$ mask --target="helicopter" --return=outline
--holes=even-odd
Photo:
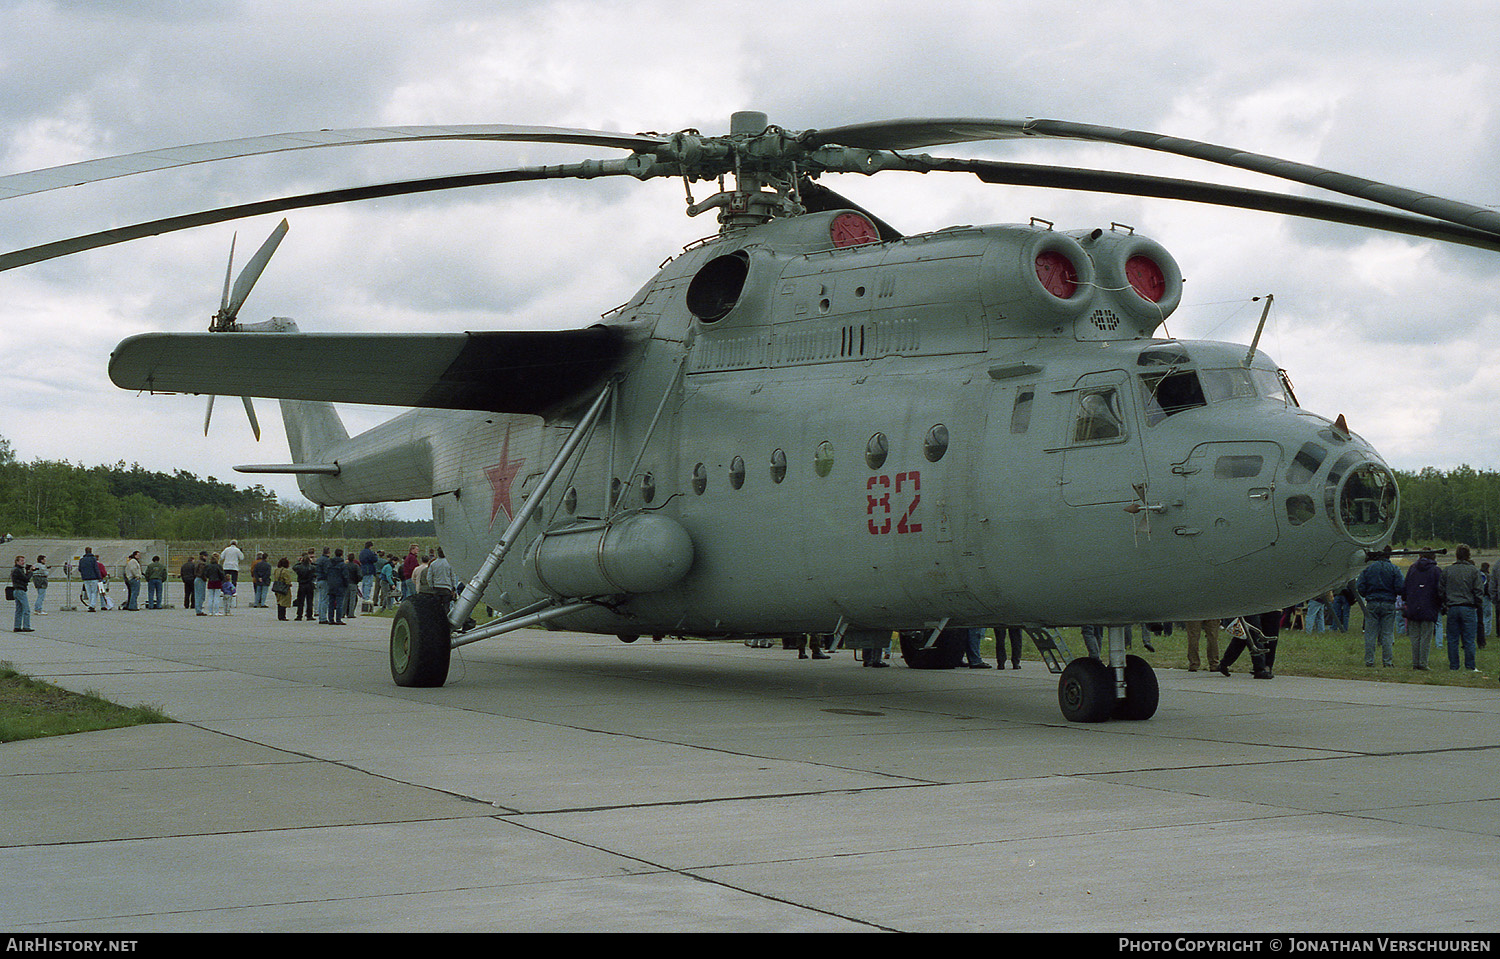
[[[982,181],[1184,200],[1300,216],[1500,251],[1500,213],[1315,167],[1186,139],[1062,120],[914,118],[793,132],[750,110],[732,116],[728,135],[635,133],[500,125],[329,130],[203,144],[0,177],[0,199],[168,167],[275,152],[448,139],[569,144],[626,151],[623,157],[420,179],[304,194],[146,222],[0,255],[0,270],[155,234],[274,212],[439,190],[557,179],[680,178],[690,216],[716,212],[719,230],[670,257],[630,300],[581,330],[386,334],[302,332],[290,318],[241,324],[238,312],[286,231],[285,221],[232,283],[233,259],[208,332],[132,335],[113,350],[108,375],[121,389],[210,395],[241,396],[259,438],[251,397],[279,398],[292,461],[236,467],[243,472],[293,474],[306,498],[325,507],[429,498],[438,535],[466,583],[450,604],[424,593],[402,601],[391,626],[390,670],[398,686],[443,686],[453,649],[520,628],[543,627],[620,636],[815,637],[829,646],[882,651],[896,634],[909,666],[955,666],[966,630],[1000,624],[1024,628],[1058,678],[1059,707],[1069,722],[1151,719],[1161,699],[1153,667],[1124,648],[1128,624],[1215,619],[1287,606],[1347,581],[1395,527],[1400,495],[1390,466],[1348,423],[1300,408],[1286,373],[1257,346],[1157,336],[1182,299],[1182,268],[1161,244],[1118,223],[1064,231],[1043,220],[905,234],[820,182],[826,174],[969,173]],[[1353,203],[1144,175],[915,153],[933,145],[1030,138],[1131,146],[1257,172],[1366,201]],[[350,437],[333,403],[360,403],[369,382],[381,383],[381,403],[410,408],[390,421]],[[1084,624],[1104,627],[1108,645],[1073,657],[1056,628]],[[496,615],[475,626],[481,602]],[[717,188],[696,200],[695,183]]]

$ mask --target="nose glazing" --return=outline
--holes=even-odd
[[[1346,535],[1361,545],[1377,545],[1387,540],[1396,525],[1399,508],[1399,495],[1394,476],[1385,465],[1364,451],[1350,451],[1331,468],[1325,483],[1325,506],[1332,521]]]

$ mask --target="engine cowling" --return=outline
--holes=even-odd
[[[1129,339],[1150,336],[1175,310],[1181,301],[1183,278],[1177,262],[1160,243],[1135,233],[1098,230],[1072,233],[1092,262],[1099,295],[1092,311],[1078,320],[1074,336],[1081,340]]]
[[[1097,294],[1094,263],[1075,237],[1040,227],[985,227],[987,241],[980,281],[981,296],[986,309],[999,314],[1007,330],[1017,336],[1062,335],[1096,302]]]

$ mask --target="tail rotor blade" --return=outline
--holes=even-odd
[[[288,220],[283,219],[246,265],[238,277],[231,283],[236,235],[232,242],[220,309],[210,327],[210,332],[225,332],[241,329],[236,322],[238,312],[289,228]],[[261,440],[261,428],[250,397],[242,396],[242,401],[252,430],[257,441]],[[204,435],[208,436],[215,396],[209,394],[204,422]]]
[[[271,257],[289,229],[288,221],[284,218],[256,253],[248,262],[234,284],[232,294],[228,293],[227,284],[226,289],[227,298],[225,306],[226,314],[231,320],[236,316]]]
[[[226,314],[229,306],[235,247],[237,240],[237,231],[232,237],[231,246],[224,281],[223,292],[221,298],[220,315]]]
[[[251,426],[252,430],[257,441],[261,439],[261,429],[250,397],[246,396],[241,398]]]

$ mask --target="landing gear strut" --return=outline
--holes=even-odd
[[[1124,653],[1124,628],[1109,627],[1109,665],[1091,655],[1072,660],[1063,670],[1058,689],[1059,706],[1064,716],[1070,722],[1095,723],[1114,718],[1126,720],[1146,720],[1154,716],[1159,704],[1159,687],[1153,668],[1142,658]]]

